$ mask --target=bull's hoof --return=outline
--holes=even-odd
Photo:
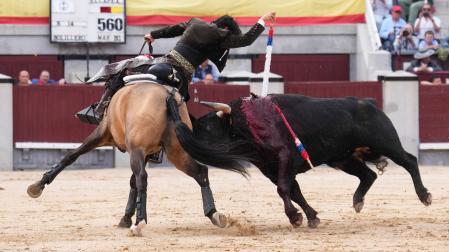
[[[36,182],[28,187],[27,192],[29,196],[33,198],[37,198],[42,194],[43,190],[46,187],[39,181]]]
[[[301,226],[303,221],[303,217],[301,213],[297,213],[296,218],[290,221],[293,227],[296,228],[300,227]]]
[[[228,227],[230,223],[225,215],[218,212],[214,212],[210,218],[211,221],[214,225],[219,227],[222,228]]]
[[[125,216],[122,217],[118,225],[118,227],[123,228],[130,228],[132,226],[132,222],[131,217],[129,217],[125,215]]]
[[[131,226],[129,235],[131,236],[135,236],[140,237],[142,236],[142,231],[146,224],[145,220],[141,220],[137,225],[133,225]]]
[[[426,193],[424,196],[420,197],[421,202],[426,206],[430,206],[432,202],[432,194],[427,192]]]
[[[356,213],[360,213],[364,206],[364,201],[360,201],[360,202],[355,203],[353,206],[356,212]]]
[[[311,228],[317,228],[320,223],[320,219],[319,218],[315,218],[315,219],[308,220],[308,227]]]

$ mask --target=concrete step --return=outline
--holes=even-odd
[[[447,0],[434,0],[434,3],[436,11],[435,15],[440,16],[449,15],[449,1]]]
[[[449,2],[446,0],[434,0],[434,4],[436,8],[449,8]]]
[[[444,15],[446,16],[437,16],[440,18],[441,22],[441,26],[443,29],[447,29],[449,26],[449,15]]]
[[[441,35],[444,37],[449,36],[449,15],[445,15],[447,16],[439,16],[439,17],[441,21]]]
[[[437,8],[436,6],[436,12],[433,14],[438,17],[442,16],[449,15],[449,7],[447,8]]]

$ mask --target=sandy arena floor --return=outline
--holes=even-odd
[[[421,167],[424,184],[433,193],[433,205],[427,208],[420,203],[413,189],[411,178],[402,168],[389,166],[386,174],[380,176],[367,195],[364,209],[357,215],[352,208],[352,195],[358,183],[356,178],[328,168],[319,168],[297,177],[307,200],[320,213],[321,225],[316,229],[308,229],[306,222],[298,229],[292,229],[283,211],[282,202],[276,193],[276,189],[258,170],[252,169],[252,177],[247,180],[234,173],[214,169],[210,171],[211,186],[214,193],[218,210],[231,216],[238,224],[226,229],[215,228],[203,215],[200,188],[191,178],[174,169],[149,169],[148,223],[143,232],[143,237],[128,237],[128,229],[120,229],[116,226],[123,213],[128,194],[129,169],[111,169],[62,172],[37,200],[28,197],[26,191],[27,186],[41,177],[42,172],[0,172],[0,251],[449,251],[449,167]]]

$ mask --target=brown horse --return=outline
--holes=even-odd
[[[132,172],[130,183],[131,187],[125,213],[119,222],[119,227],[131,227],[133,235],[140,235],[142,227],[147,223],[146,205],[147,175],[145,168],[149,155],[164,149],[168,159],[178,169],[195,179],[201,188],[204,213],[215,226],[224,227],[228,224],[226,216],[216,211],[213,196],[209,185],[208,168],[194,160],[195,159],[202,163],[245,174],[245,168],[238,162],[242,160],[239,156],[227,154],[227,146],[205,146],[192,137],[191,124],[186,104],[182,100],[176,89],[154,83],[138,83],[123,88],[116,93],[112,99],[106,114],[99,126],[87,137],[81,146],[70,152],[57,164],[49,171],[44,174],[41,180],[29,186],[28,191],[29,196],[35,198],[40,196],[46,184],[50,184],[57,175],[66,167],[71,164],[81,155],[101,146],[114,146],[129,153]],[[137,208],[136,221],[133,226],[131,218]]]

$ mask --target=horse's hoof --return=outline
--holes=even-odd
[[[318,218],[314,218],[316,219],[309,220],[308,223],[308,227],[311,228],[317,228],[320,223],[320,219]]]
[[[303,221],[303,218],[301,213],[298,213],[297,215],[297,219],[292,221],[291,222],[292,226],[295,228],[297,228],[301,226]]]
[[[430,206],[432,202],[432,194],[430,193],[426,193],[426,196],[420,199],[422,203],[426,206]]]
[[[229,226],[229,222],[227,217],[225,215],[218,212],[214,212],[210,218],[211,222],[216,226],[221,227],[219,228],[224,228]]]
[[[28,187],[27,192],[29,196],[33,198],[37,198],[42,194],[43,190],[46,187],[39,181],[36,182]]]
[[[356,212],[356,213],[360,213],[364,206],[364,201],[361,201],[356,203],[355,202],[354,206],[353,206]]]
[[[132,226],[132,222],[131,218],[127,216],[123,216],[120,221],[118,225],[118,227],[123,228],[130,228]]]
[[[130,229],[130,235],[133,236],[141,237],[142,235],[142,230],[146,224],[147,223],[143,220],[141,221],[136,225],[132,225]]]

